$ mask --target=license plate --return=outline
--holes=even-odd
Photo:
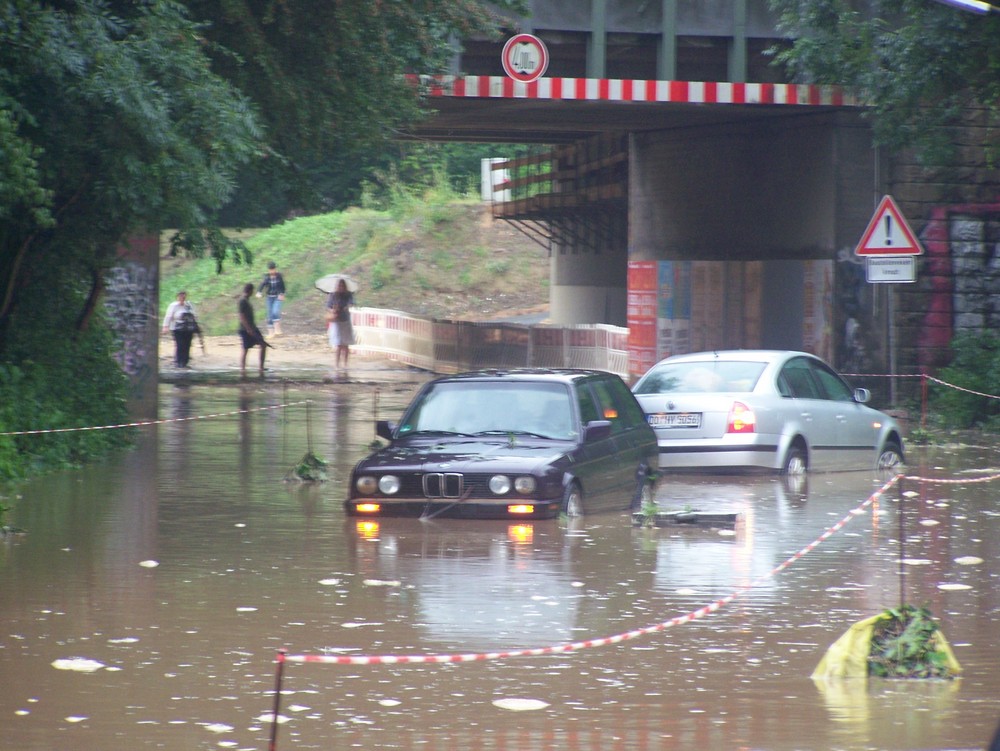
[[[685,413],[659,413],[648,415],[648,423],[655,428],[699,428],[701,424],[701,413]]]

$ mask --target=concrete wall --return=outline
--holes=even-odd
[[[630,228],[629,261],[725,261],[747,265],[763,261],[758,285],[761,332],[757,341],[735,342],[723,331],[720,338],[730,346],[801,347],[839,363],[844,357],[844,332],[848,317],[865,327],[867,361],[885,367],[885,306],[876,304],[880,292],[864,282],[864,268],[852,253],[872,214],[875,197],[882,194],[877,178],[884,173],[884,162],[872,145],[870,133],[857,116],[844,112],[804,115],[723,127],[634,135],[630,160]],[[802,266],[805,261],[826,262],[828,267]],[[848,282],[837,280],[843,269]],[[822,280],[812,278],[824,268]]]
[[[603,247],[600,251],[554,248],[551,256],[550,291],[550,312],[549,319],[553,324],[564,325],[591,323],[602,323],[618,326],[625,326],[627,321],[627,272],[628,254],[622,237],[617,247]]]
[[[840,139],[835,126],[839,118],[833,114],[784,118],[763,123],[744,122],[730,127],[635,135],[630,163],[630,258],[634,260],[674,259],[678,260],[789,259],[830,258],[837,248],[838,222],[858,211],[838,180]]]
[[[130,381],[129,412],[136,419],[156,419],[157,413],[159,311],[158,295],[159,243],[157,235],[136,236],[118,251],[117,264],[106,274],[104,301],[110,324],[119,344],[117,359]]]

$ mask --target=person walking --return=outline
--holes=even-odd
[[[353,294],[348,290],[346,281],[340,278],[335,288],[329,295],[326,303],[329,341],[331,346],[336,350],[336,367],[340,368],[343,359],[343,367],[347,368],[349,356],[349,346],[355,344],[356,340],[351,319],[350,309],[354,304]]]
[[[266,295],[265,304],[265,317],[268,334],[281,335],[281,310],[285,295],[285,282],[274,261],[269,261],[268,266],[268,271],[263,280],[257,288],[257,298]]]
[[[238,332],[241,340],[242,350],[240,364],[241,374],[245,375],[247,354],[250,349],[256,346],[260,346],[259,363],[259,373],[263,378],[265,370],[266,349],[269,346],[259,328],[255,324],[253,307],[249,300],[254,291],[253,283],[246,283],[238,305],[239,327]]]
[[[170,332],[174,338],[175,346],[174,365],[179,368],[189,368],[191,344],[194,336],[199,330],[193,307],[187,299],[187,292],[182,290],[177,293],[175,301],[171,302],[167,309],[163,322],[162,329],[163,333]]]

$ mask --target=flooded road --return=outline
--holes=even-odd
[[[285,664],[277,749],[707,749],[936,751],[985,748],[1000,718],[1000,482],[948,484],[910,480],[854,514],[881,484],[858,473],[810,476],[800,488],[769,478],[667,476],[657,492],[661,507],[739,513],[735,529],[691,527],[635,528],[626,513],[524,524],[389,519],[376,523],[347,519],[340,508],[348,473],[374,437],[374,416],[396,419],[422,377],[391,387],[344,383],[309,390],[163,385],[160,398],[162,424],[141,429],[137,449],[89,468],[46,477],[18,488],[9,522],[28,531],[0,544],[0,750],[267,749],[278,650],[294,655],[469,655],[598,640],[598,644],[555,654],[446,664]],[[853,623],[903,601],[928,607],[941,624],[965,672],[956,681],[814,681],[809,677],[828,646]],[[908,475],[965,480],[1000,471],[996,446],[912,448]],[[311,487],[282,481],[309,449],[329,461],[330,482]],[[720,602],[697,619],[684,616]]]

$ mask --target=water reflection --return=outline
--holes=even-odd
[[[288,665],[278,748],[685,749],[972,749],[984,746],[1000,718],[1000,601],[996,486],[913,483],[850,515],[881,483],[863,473],[811,476],[800,486],[769,478],[667,476],[658,492],[660,507],[738,512],[737,527],[634,528],[625,513],[523,524],[450,520],[352,520],[340,508],[350,467],[368,450],[375,416],[395,419],[411,393],[401,389],[380,396],[357,383],[289,394],[250,383],[228,388],[163,387],[160,409],[169,422],[147,431],[137,449],[93,467],[43,478],[20,489],[11,521],[29,534],[0,544],[0,719],[0,748],[123,751],[144,748],[266,748],[275,653],[445,654],[544,646],[606,637],[677,619],[678,623],[638,639],[546,657],[438,665]],[[959,682],[817,684],[808,678],[824,651],[849,625],[903,599],[928,606],[940,620],[965,672]],[[994,448],[911,450],[911,471],[924,476],[957,476],[967,470],[1000,465]],[[319,486],[285,482],[286,473],[308,449],[329,460],[330,482]],[[739,590],[739,597],[696,620],[683,617]],[[52,665],[103,665],[89,673]],[[180,419],[227,412],[230,416],[208,420]],[[809,548],[847,516],[844,527]],[[305,398],[310,407],[276,408]]]

